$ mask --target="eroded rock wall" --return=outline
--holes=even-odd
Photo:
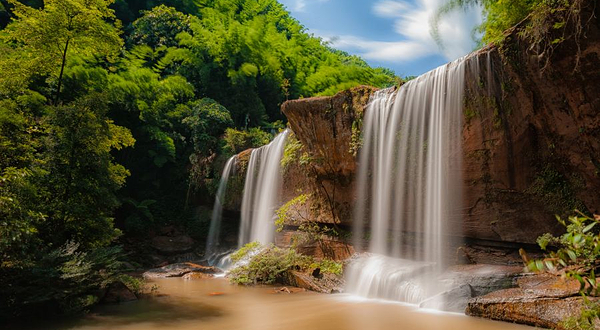
[[[463,130],[463,150],[464,204],[462,222],[452,224],[452,235],[492,241],[516,243],[534,243],[538,236],[547,232],[560,233],[562,229],[553,215],[569,215],[574,208],[600,213],[600,29],[597,17],[592,15],[593,7],[589,6],[581,12],[584,29],[579,38],[570,38],[555,46],[551,57],[534,55],[530,41],[523,37],[519,27],[508,32],[505,42],[500,46],[492,45],[472,55],[467,66]],[[367,101],[374,88],[359,87],[330,97],[310,98],[286,102],[282,107],[296,136],[310,160],[309,171],[295,169],[286,174],[284,199],[289,200],[300,193],[312,190],[327,199],[334,210],[331,214],[323,213],[310,219],[315,222],[350,224],[355,195],[354,180],[357,165],[356,161],[357,133]]]

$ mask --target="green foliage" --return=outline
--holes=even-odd
[[[127,129],[115,125],[106,116],[106,105],[100,96],[90,96],[72,104],[50,108],[48,119],[51,127],[48,139],[47,167],[51,175],[47,176],[45,184],[49,189],[50,195],[48,203],[54,218],[65,224],[64,232],[58,233],[47,228],[45,235],[52,233],[48,239],[59,243],[71,238],[86,247],[106,246],[121,233],[113,228],[111,213],[119,203],[114,193],[124,182],[129,173],[123,166],[113,162],[110,150],[131,146],[135,141]]]
[[[276,211],[277,218],[275,222],[276,227],[278,232],[282,231],[284,226],[287,224],[291,223],[295,224],[306,218],[303,217],[300,207],[301,208],[306,205],[306,203],[310,195],[308,194],[301,194],[287,202]],[[293,210],[293,216],[291,213]]]
[[[584,297],[584,307],[579,316],[575,317],[570,317],[565,320],[561,322],[561,326],[568,330],[593,330],[597,329],[598,320],[600,320],[600,301],[592,301],[586,297]]]
[[[272,135],[258,128],[251,128],[247,130],[237,130],[229,127],[225,132],[222,140],[226,143],[223,147],[223,151],[225,155],[233,155],[250,148],[256,148],[268,144],[272,138]]]
[[[266,247],[262,246],[257,242],[248,244],[232,255],[232,260],[236,262],[249,256],[249,261],[241,264],[231,270],[228,275],[232,283],[244,285],[267,284],[272,284],[277,282],[287,271],[294,270],[305,271],[311,269],[320,268],[322,273],[328,273],[337,275],[341,275],[342,271],[342,264],[328,259],[316,260],[314,258],[300,254],[293,249],[276,247],[272,244]]]
[[[31,170],[9,167],[4,169],[0,176],[0,254],[2,261],[1,265],[10,265],[16,263],[25,258],[34,251],[37,244],[37,235],[40,224],[45,220],[45,216],[35,204],[38,198],[37,187],[30,181],[34,174]]]
[[[442,17],[455,10],[475,6],[482,6],[484,20],[476,30],[483,35],[480,44],[495,43],[501,43],[504,39],[505,31],[527,19],[521,32],[532,44],[530,49],[536,49],[538,54],[545,54],[547,59],[551,54],[555,45],[560,43],[569,37],[565,28],[567,22],[571,21],[575,23],[576,28],[574,34],[576,40],[580,39],[582,23],[578,17],[583,0],[449,0],[439,8],[431,21],[431,33],[438,45],[443,46],[439,30],[439,23]]]
[[[395,76],[390,70],[371,68],[360,58],[328,48],[322,41],[307,34],[302,26],[287,13],[282,5],[274,0],[243,0],[233,5],[227,0],[213,0],[200,9],[200,16],[192,18],[191,27],[192,32],[179,34],[180,49],[170,51],[171,58],[182,65],[181,71],[201,92],[223,104],[231,111],[233,119],[237,127],[262,125],[266,119],[271,121],[283,119],[278,106],[285,100],[303,96],[330,95],[340,90],[361,84],[367,84],[383,87],[393,85]]]
[[[302,149],[302,145],[300,141],[296,138],[294,133],[291,133],[288,137],[285,144],[284,148],[284,152],[281,161],[281,166],[284,172],[289,168],[293,164],[299,162],[300,154]]]
[[[98,298],[95,294],[98,289],[105,288],[113,282],[120,281],[125,283],[135,290],[139,290],[141,282],[121,273],[124,269],[123,264],[118,260],[124,258],[120,247],[100,248],[84,252],[77,243],[68,242],[60,247],[40,256],[38,261],[34,264],[25,264],[20,267],[0,267],[0,276],[12,285],[5,285],[0,288],[0,317],[14,317],[35,311],[44,311],[48,313],[74,313],[85,309],[97,302]]]
[[[579,185],[577,180],[570,180],[557,170],[551,164],[546,164],[537,174],[533,183],[525,192],[539,197],[551,211],[562,216],[574,209],[582,209],[586,207],[576,196],[576,191]]]
[[[263,248],[259,242],[255,240],[255,242],[248,243],[230,255],[230,257],[233,263],[236,263],[250,256],[254,255],[258,252]]]
[[[287,171],[293,164],[296,164],[302,166],[302,169],[307,170],[307,166],[315,160],[310,156],[308,152],[303,151],[303,147],[301,143],[295,136],[293,131],[289,136],[284,147],[284,153],[282,157],[281,164],[283,171]]]
[[[248,263],[239,266],[233,269],[229,273],[231,283],[246,285],[255,284],[272,284],[276,282],[279,276],[282,276],[286,271],[305,265],[309,262],[309,258],[299,254],[294,249],[283,249],[271,245],[252,256]]]
[[[0,63],[0,69],[3,73],[0,79],[0,93],[20,91],[27,88],[34,76],[50,76],[56,80],[57,86],[56,96],[58,97],[63,71],[69,54],[74,53],[85,56],[99,56],[113,61],[123,42],[119,36],[119,28],[118,21],[114,21],[114,11],[107,6],[113,1],[97,0],[88,1],[80,0],[45,0],[44,9],[40,10],[27,6],[16,0],[9,0],[10,4],[14,6],[12,13],[16,18],[7,27],[2,35],[3,40],[12,47],[8,50],[7,55]]]
[[[192,116],[185,118],[182,122],[190,127],[192,131],[192,138],[194,143],[194,147],[196,151],[204,154],[208,154],[216,152],[218,147],[219,136],[224,133],[227,128],[233,124],[231,118],[229,111],[224,107],[213,100],[208,98],[204,98],[193,105],[192,112]]]
[[[343,272],[343,265],[341,262],[337,262],[333,260],[327,259],[323,259],[321,260],[315,260],[311,263],[309,267],[310,269],[314,269],[318,268],[320,269],[322,273],[328,273],[341,276]]]
[[[322,226],[317,223],[310,221],[308,212],[313,212],[313,210],[308,208],[308,201],[312,194],[301,194],[287,202],[276,211],[277,220],[275,220],[276,230],[279,232],[283,230],[285,225],[291,225],[298,226],[292,237],[293,246],[299,246],[308,243],[316,242],[320,245],[328,235],[339,236],[336,230],[327,226]]]
[[[568,328],[577,329],[593,329],[594,322],[600,321],[600,315],[597,302],[591,301],[587,296],[600,296],[600,289],[596,275],[600,269],[600,235],[598,230],[600,223],[600,216],[590,217],[576,210],[577,215],[569,216],[567,222],[558,216],[556,217],[560,224],[566,227],[567,232],[559,237],[546,234],[538,238],[538,244],[546,252],[551,246],[557,250],[550,250],[545,259],[528,261],[526,269],[532,271],[544,271],[557,272],[567,277],[577,280],[580,284],[580,293],[584,297],[585,307],[579,317],[567,320]]]
[[[358,152],[361,148],[363,143],[362,128],[363,123],[362,122],[362,118],[358,118],[353,121],[351,131],[351,138],[349,151],[352,155],[356,157],[358,154]]]
[[[125,220],[124,226],[124,230],[132,235],[141,235],[145,234],[150,227],[154,224],[154,217],[150,208],[154,204],[156,203],[156,200],[147,199],[140,202],[138,202],[131,198],[125,198],[122,200],[125,207],[129,206],[131,210],[129,216]]]
[[[143,11],[143,16],[132,23],[133,30],[129,37],[130,42],[136,45],[146,45],[153,48],[160,47],[172,47],[177,46],[176,36],[180,33],[184,32],[191,33],[190,24],[190,16],[183,14],[172,7],[168,7],[162,4],[147,11]]]
[[[477,28],[477,32],[483,33],[482,43],[498,42],[502,40],[505,31],[521,21],[531,13],[537,5],[548,0],[448,0],[444,5],[439,8],[432,19],[431,32],[434,38],[441,46],[443,42],[439,33],[439,23],[442,17],[453,11],[462,8],[467,8],[473,6],[482,6],[484,19],[482,24]]]

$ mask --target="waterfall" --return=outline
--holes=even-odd
[[[248,162],[242,204],[241,224],[238,242],[240,247],[247,243],[257,241],[264,244],[273,242],[275,229],[274,220],[276,209],[279,206],[282,180],[281,167],[281,160],[286,139],[290,131],[286,129],[278,135],[268,144],[252,151]]]
[[[217,192],[215,198],[207,242],[205,251],[205,255],[211,265],[216,264],[220,258],[219,252],[220,253],[224,252],[218,250],[220,244],[219,237],[221,225],[223,205],[229,178],[236,171],[237,155],[234,155],[227,161],[223,170]]]
[[[466,57],[438,68],[404,84],[397,90],[390,89],[378,91],[373,97],[365,113],[363,129],[363,144],[359,157],[359,167],[357,189],[358,195],[354,218],[354,228],[355,246],[359,247],[367,236],[370,255],[354,262],[348,269],[348,291],[363,296],[390,299],[414,303],[419,303],[434,293],[431,277],[438,273],[444,265],[443,251],[446,247],[445,236],[445,226],[452,217],[460,216],[461,203],[462,113]]]

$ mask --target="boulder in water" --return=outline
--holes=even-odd
[[[189,273],[200,273],[213,275],[222,272],[218,268],[210,266],[204,266],[189,262],[182,263],[177,263],[168,265],[158,268],[151,269],[143,273],[143,278],[156,278],[177,277],[181,277]]]
[[[467,315],[482,317],[502,321],[506,321],[547,328],[561,328],[560,323],[570,317],[578,316],[583,306],[583,298],[578,295],[579,285],[577,281],[566,279],[549,274],[543,274],[523,277],[517,280],[519,287],[497,291],[469,301],[466,311]]]
[[[190,272],[184,275],[183,274],[183,279],[186,280],[195,280],[202,279],[213,278],[215,274],[211,274],[202,272]]]
[[[299,271],[287,271],[281,280],[282,284],[289,285],[321,293],[336,293],[343,292],[343,285],[344,287],[343,279],[339,276],[327,273],[321,273],[319,278],[312,276],[312,274]]]

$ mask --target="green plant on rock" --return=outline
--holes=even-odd
[[[308,221],[308,219],[304,216],[299,208],[305,207],[307,201],[310,196],[309,194],[302,194],[287,202],[276,211],[277,218],[275,222],[277,232],[281,232],[286,224],[298,224],[304,221]]]
[[[356,157],[359,151],[363,144],[362,126],[363,124],[362,118],[356,118],[352,123],[351,134],[351,138],[349,151],[352,155]]]
[[[330,259],[321,259],[323,260],[315,261],[310,265],[309,269],[314,269],[319,268],[322,273],[328,273],[336,275],[342,275],[343,271],[343,264],[340,262],[335,261]]]
[[[567,210],[580,209],[584,209],[585,205],[577,198],[575,191],[583,185],[577,178],[568,178],[549,163],[542,168],[537,173],[534,181],[530,187],[526,189],[526,193],[536,196],[541,199],[548,209],[554,213],[565,217]]]
[[[528,23],[520,33],[521,36],[525,38],[531,43],[530,50],[534,50],[540,59],[545,59],[541,70],[543,71],[549,66],[551,57],[556,47],[567,39],[574,39],[577,50],[574,66],[574,71],[578,70],[581,51],[579,43],[583,33],[583,24],[581,14],[582,6],[585,0],[536,0],[532,7]]]
[[[317,260],[312,257],[300,254],[292,248],[281,248],[277,247],[272,244],[266,247],[257,242],[253,242],[246,245],[232,255],[232,261],[237,262],[249,256],[249,261],[236,267],[229,272],[229,278],[232,283],[243,285],[268,284],[272,284],[283,279],[286,272],[294,270],[297,271],[304,271],[319,268],[321,273],[341,275],[343,266],[341,263],[329,259]]]
[[[275,224],[278,232],[282,231],[285,225],[298,226],[291,238],[292,246],[296,247],[317,242],[324,254],[327,249],[324,244],[326,239],[331,236],[339,236],[339,233],[334,228],[311,221],[306,212],[314,212],[314,209],[308,210],[307,203],[312,194],[301,194],[286,203],[276,211],[277,217]]]
[[[566,227],[567,232],[559,237],[555,237],[550,234],[545,234],[538,238],[537,242],[544,251],[548,251],[551,246],[557,249],[550,251],[542,260],[527,260],[527,271],[545,271],[577,280],[580,284],[580,293],[584,299],[584,308],[579,317],[569,319],[565,321],[565,327],[572,329],[594,329],[594,323],[600,321],[600,302],[589,297],[600,297],[600,290],[596,275],[600,269],[600,234],[598,230],[600,226],[600,216],[596,215],[592,218],[577,210],[576,215],[570,216],[566,222],[558,216],[556,217],[560,224]]]
[[[231,128],[228,128],[225,132],[223,139],[224,143],[223,150],[226,155],[233,155],[250,148],[256,148],[268,144],[272,138],[272,135],[258,128],[251,128],[247,130],[239,130]]]
[[[282,276],[286,271],[294,269],[304,269],[312,262],[311,258],[300,254],[293,249],[289,249],[279,248],[271,245],[266,248],[255,242],[245,246],[239,251],[234,254],[238,257],[238,252],[245,250],[240,255],[245,256],[252,251],[262,250],[250,258],[249,262],[235,268],[229,272],[230,281],[237,284],[247,285],[254,284],[272,284],[276,282],[279,276]]]
[[[246,244],[238,250],[232,254],[230,255],[231,261],[235,263],[245,258],[250,255],[254,254],[259,251],[262,247],[260,243],[257,241],[253,242],[251,242]]]
[[[293,163],[298,163],[301,156],[302,145],[300,141],[296,137],[294,133],[291,133],[288,138],[284,147],[284,152],[281,161],[281,167],[285,173]]]

